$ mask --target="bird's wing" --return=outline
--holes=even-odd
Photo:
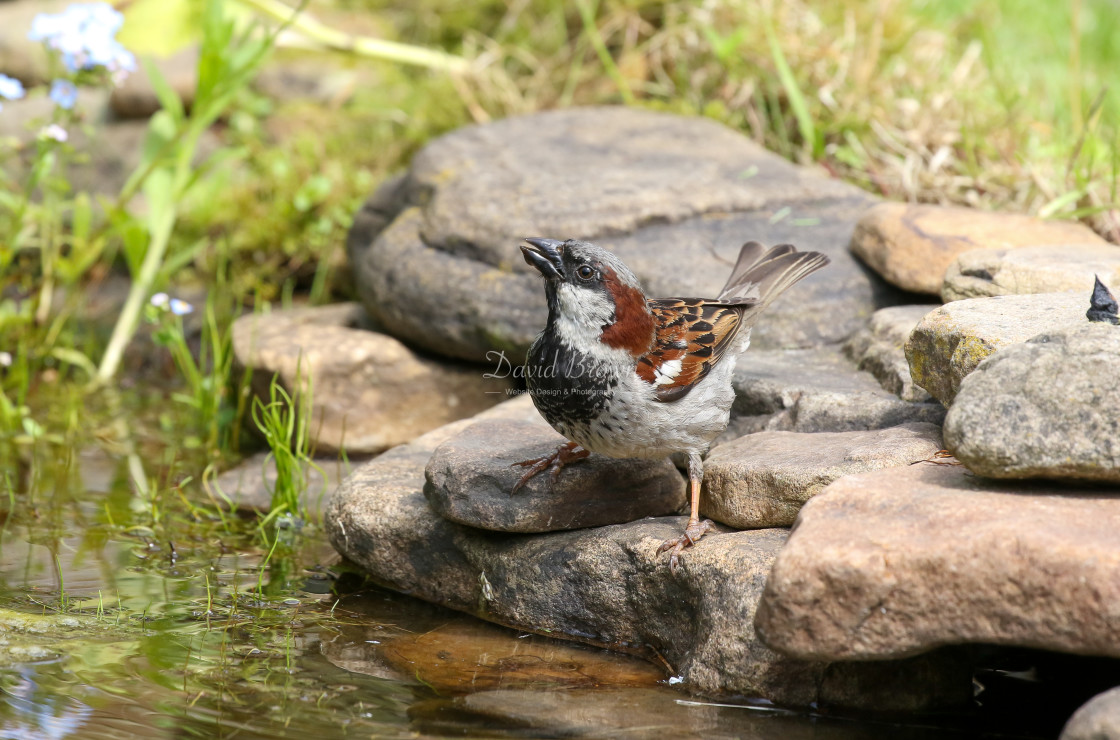
[[[751,299],[723,301],[688,298],[663,298],[648,301],[656,326],[654,343],[650,351],[637,361],[637,374],[641,379],[655,386],[657,401],[670,402],[682,398],[705,376],[730,346],[740,324],[744,311],[754,305],[755,301]]]

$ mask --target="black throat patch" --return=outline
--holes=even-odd
[[[609,401],[618,379],[604,364],[584,353],[574,349],[562,342],[551,332],[546,330],[535,341],[528,352],[525,369],[527,386],[538,410],[551,425],[586,425],[599,416]]]

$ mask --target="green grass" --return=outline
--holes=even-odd
[[[202,357],[182,332],[158,334],[181,376],[176,387],[154,389],[194,408],[173,432],[182,440],[200,440],[211,462],[235,449],[245,398],[231,386],[228,324],[239,306],[249,308],[300,294],[320,303],[349,295],[342,245],[354,214],[376,184],[403,168],[423,144],[462,125],[566,105],[625,104],[714,118],[793,161],[821,168],[884,197],[1080,219],[1119,243],[1120,102],[1107,85],[1120,61],[1120,17],[1110,0],[946,0],[813,0],[791,3],[731,2],[716,4],[622,0],[456,2],[452,0],[314,0],[308,7],[327,26],[440,50],[472,60],[474,72],[458,79],[424,68],[326,52],[309,58],[324,68],[348,70],[351,80],[323,100],[276,100],[229,84],[215,131],[222,146],[209,165],[159,208],[175,214],[166,253],[151,288],[197,283],[222,296],[222,306],[205,308]],[[63,189],[58,213],[43,212],[44,254],[0,252],[6,268],[0,292],[0,344],[15,360],[0,376],[0,422],[7,441],[20,445],[65,443],[77,425],[90,423],[79,388],[93,372],[90,361],[104,352],[105,330],[81,322],[81,288],[115,271],[141,273],[148,238],[143,213],[100,224],[90,201]],[[114,418],[111,437],[135,449],[146,432],[126,429]],[[169,118],[185,125],[188,119],[169,101]],[[273,63],[291,60],[293,51],[280,49]],[[48,303],[14,299],[39,292]],[[11,191],[2,201],[23,204]],[[60,396],[70,405],[50,406]]]
[[[1105,90],[1120,60],[1120,16],[1108,0],[1056,3],[1039,0],[920,0],[777,3],[769,13],[761,3],[701,4],[636,0],[489,2],[342,0],[313,2],[309,9],[326,22],[344,25],[351,13],[388,38],[485,60],[481,72],[457,83],[427,70],[362,60],[352,61],[368,81],[330,104],[247,102],[228,133],[247,156],[229,177],[230,197],[204,199],[189,217],[184,243],[201,234],[219,235],[231,245],[240,292],[275,299],[285,282],[304,292],[319,284],[316,299],[347,293],[340,271],[342,242],[352,215],[375,183],[401,168],[423,143],[460,125],[565,105],[624,103],[715,118],[796,162],[818,163],[828,171],[885,197],[1081,219],[1111,240],[1120,241],[1118,201],[1120,92]],[[201,259],[195,264],[204,280],[208,265]]]

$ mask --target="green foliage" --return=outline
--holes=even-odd
[[[205,8],[204,0],[137,0],[126,7],[126,21],[118,35],[120,42],[127,48],[140,55],[168,55],[185,48],[196,41],[201,34]]]
[[[275,376],[270,381],[268,402],[256,396],[252,403],[252,416],[254,423],[270,449],[269,459],[276,469],[276,482],[271,494],[270,512],[261,523],[261,531],[269,542],[273,540],[268,524],[276,524],[286,516],[285,527],[289,526],[294,518],[302,520],[307,516],[301,501],[308,489],[310,470],[316,467],[312,459],[312,450],[309,429],[313,393],[310,377],[300,381],[301,376],[297,368],[297,384],[300,390],[290,395]]]
[[[141,262],[135,254],[129,264],[133,279],[132,286],[97,372],[98,381],[104,382],[116,374],[125,347],[134,335],[140,311],[162,268],[181,205],[198,181],[199,171],[194,163],[200,138],[215,121],[226,112],[236,96],[247,84],[272,46],[273,36],[260,37],[251,29],[239,34],[235,30],[234,22],[226,17],[222,0],[208,0],[204,20],[195,98],[189,116],[174,92],[152,64],[146,70],[164,109],[152,116],[140,163],[124,187],[125,194],[140,191],[146,196],[147,212],[144,224],[149,235]]]

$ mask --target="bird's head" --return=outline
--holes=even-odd
[[[557,333],[562,341],[585,352],[595,351],[596,347],[603,346],[610,350],[622,350],[637,358],[648,351],[654,339],[654,321],[637,278],[614,254],[591,243],[575,240],[562,241],[542,238],[526,238],[527,246],[520,246],[526,262],[538,270],[545,279],[549,313],[549,328]]]

